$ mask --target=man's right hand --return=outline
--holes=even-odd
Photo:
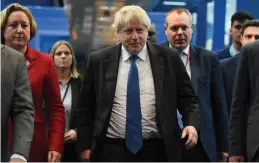
[[[229,158],[229,162],[233,162],[231,163],[236,162],[244,162],[245,160],[243,156],[230,156]]]
[[[90,149],[88,150],[86,150],[82,152],[81,153],[80,155],[81,159],[89,161],[90,159],[90,153],[91,153]]]

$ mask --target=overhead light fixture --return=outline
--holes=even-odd
[[[186,2],[182,2],[170,1],[163,1],[163,5],[167,5],[180,6],[186,6]]]

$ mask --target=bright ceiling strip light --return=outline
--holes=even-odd
[[[182,2],[170,1],[163,1],[163,5],[168,5],[181,6],[186,6],[186,2]]]

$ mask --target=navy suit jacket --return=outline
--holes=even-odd
[[[227,106],[223,83],[219,62],[216,56],[211,52],[203,48],[196,46],[190,45],[190,58],[191,76],[191,80],[195,91],[197,95],[200,112],[200,133],[199,137],[204,149],[211,161],[215,162],[219,160],[218,159],[217,152],[228,152],[228,122],[229,118],[227,110]],[[162,44],[168,46],[168,42]]]
[[[230,47],[228,47],[222,50],[217,51],[214,53],[216,53],[219,60],[226,59],[226,58],[230,58],[231,56],[229,51],[230,49]]]
[[[221,70],[223,78],[224,85],[225,91],[227,102],[229,114],[230,114],[230,110],[232,101],[232,94],[234,83],[236,71],[238,60],[240,55],[238,54],[233,57],[221,60],[220,63]]]

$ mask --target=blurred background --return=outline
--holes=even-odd
[[[213,51],[221,49],[231,44],[231,38],[229,34],[229,29],[231,25],[231,17],[234,12],[241,10],[246,10],[257,19],[259,18],[258,5],[259,7],[259,0],[1,0],[1,10],[10,4],[16,2],[29,7],[36,20],[38,27],[37,35],[30,43],[31,46],[38,50],[48,53],[55,41],[62,40],[68,40],[73,46],[78,63],[80,69],[83,67],[85,55],[94,50],[117,43],[116,37],[116,33],[111,27],[113,19],[114,13],[119,9],[125,5],[134,4],[139,5],[145,9],[150,17],[156,31],[158,44],[166,41],[166,37],[164,33],[164,21],[166,12],[175,7],[183,7],[189,9],[192,13],[195,26],[193,36],[192,43],[206,48]]]

